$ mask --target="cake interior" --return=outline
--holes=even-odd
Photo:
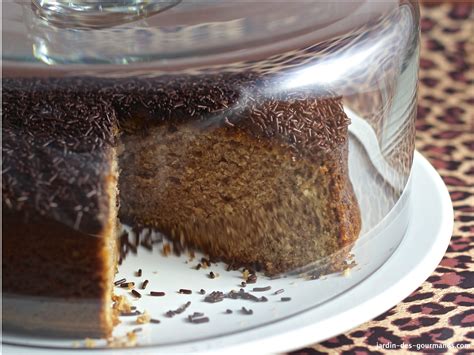
[[[311,158],[299,156],[284,143],[256,138],[228,127],[202,128],[197,124],[162,124],[147,128],[146,133],[122,135],[119,157],[120,170],[119,185],[121,203],[120,218],[123,223],[154,228],[172,238],[179,247],[191,247],[205,252],[213,259],[222,260],[237,267],[246,266],[262,270],[268,275],[289,271],[328,257],[350,243],[356,235],[357,223],[344,223],[356,219],[357,209],[350,184],[346,182],[343,152],[327,153]],[[353,216],[347,216],[346,208],[353,208]]]

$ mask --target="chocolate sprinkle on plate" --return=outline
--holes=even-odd
[[[151,291],[150,294],[152,296],[160,297],[165,296],[165,292],[157,291]]]
[[[194,318],[191,320],[190,321],[191,323],[196,324],[206,323],[209,322],[209,318],[207,317],[204,317],[200,318]]]
[[[124,288],[128,288],[136,286],[135,285],[135,283],[133,282],[123,282],[125,283],[121,283],[120,286],[120,287]]]
[[[136,290],[132,290],[131,292],[133,296],[135,296],[137,298],[141,298],[141,294],[137,291]]]
[[[227,314],[231,314],[234,312],[230,309],[228,309],[224,312]]]
[[[142,283],[141,288],[143,290],[145,290],[149,282],[149,280],[146,280]]]
[[[198,292],[202,295],[203,295],[207,292],[203,289],[202,289]]]
[[[241,312],[246,315],[251,315],[253,314],[253,310],[251,309],[247,309],[246,307],[242,307]]]
[[[191,315],[188,315],[188,320],[191,322],[193,322],[194,319],[199,318],[204,316],[204,313],[200,312],[195,312]]]
[[[204,301],[208,303],[214,303],[222,301],[225,297],[224,293],[220,291],[214,291],[205,297]]]
[[[154,324],[158,324],[162,322],[160,320],[151,318],[150,321],[150,323]]]
[[[170,318],[176,315],[176,314],[180,314],[184,312],[191,304],[191,303],[189,300],[187,303],[175,310],[170,310],[165,313],[166,316]]]
[[[282,297],[281,300],[283,302],[291,301],[291,297]]]
[[[138,269],[138,272],[137,270],[136,275],[137,277],[141,277],[142,275],[142,269]]]
[[[256,274],[253,274],[253,273],[249,275],[246,281],[247,284],[252,284],[256,283],[257,279],[257,278]]]
[[[253,290],[255,292],[260,292],[269,291],[271,288],[271,286],[268,286],[264,287],[254,287]]]
[[[114,282],[114,286],[118,286],[124,283],[125,281],[126,283],[126,279],[124,278],[121,279]]]
[[[280,294],[284,292],[284,289],[280,289],[276,291],[272,294],[276,295]]]
[[[187,289],[180,289],[179,292],[181,294],[191,294],[192,292],[191,290]]]

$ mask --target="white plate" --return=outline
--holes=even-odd
[[[435,170],[420,154],[416,152],[412,173],[411,221],[404,239],[388,260],[374,274],[357,281],[353,287],[339,295],[326,300],[318,306],[307,307],[308,298],[318,297],[309,293],[316,282],[326,282],[331,288],[358,276],[357,267],[348,277],[332,276],[325,280],[309,281],[288,278],[277,280],[259,280],[258,286],[272,285],[272,291],[261,293],[270,299],[265,303],[252,303],[240,300],[227,300],[214,304],[202,303],[203,297],[195,292],[191,295],[180,295],[175,292],[180,288],[188,288],[196,291],[203,287],[206,291],[238,289],[240,272],[227,272],[220,270],[221,266],[199,271],[191,270],[196,261],[184,265],[184,258],[168,257],[166,262],[156,268],[156,253],[151,264],[146,260],[153,255],[141,254],[139,265],[134,258],[128,258],[120,273],[134,280],[133,271],[142,266],[145,275],[141,279],[151,280],[147,290],[166,290],[167,297],[160,298],[145,296],[137,302],[140,309],[147,309],[153,317],[160,318],[163,323],[144,325],[139,335],[139,341],[143,348],[113,350],[113,354],[143,354],[200,352],[237,353],[267,353],[287,351],[325,340],[359,325],[379,315],[405,298],[428,277],[438,264],[447,248],[452,233],[453,221],[452,205],[445,185]],[[35,355],[78,353],[74,350],[17,346],[3,343],[3,351],[7,354],[30,354]],[[193,303],[185,313],[170,319],[163,317],[165,310],[176,308],[190,299]],[[212,320],[204,324],[189,324],[184,317],[196,311],[202,311]],[[116,329],[116,334],[135,328],[132,317]],[[41,339],[20,339],[9,336],[5,340],[41,345]],[[237,311],[243,306],[254,309],[253,316],[244,315]],[[210,279],[205,276],[211,270],[220,273],[220,278]],[[97,349],[80,352],[88,355],[105,353]],[[70,347],[71,342],[58,341],[54,346]],[[286,292],[276,296],[270,294],[282,286]],[[291,302],[279,302],[281,296],[292,296]],[[234,310],[233,314],[223,314],[227,308]],[[153,274],[153,270],[146,265],[155,265],[157,274]],[[42,346],[51,346],[51,341],[45,341]],[[158,341],[161,346],[151,346]],[[190,272],[182,273],[184,267]]]

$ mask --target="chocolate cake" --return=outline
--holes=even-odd
[[[360,228],[360,214],[347,172],[348,119],[342,108],[341,98],[329,93],[272,91],[278,84],[273,77],[260,77],[252,72],[170,76],[142,79],[95,79],[87,78],[47,79],[3,79],[3,175],[2,195],[3,217],[3,292],[18,301],[24,298],[23,306],[4,310],[4,319],[8,326],[31,330],[46,330],[59,334],[101,336],[110,334],[115,321],[111,306],[112,282],[117,258],[116,237],[117,215],[121,222],[137,227],[152,227],[173,239],[178,246],[198,249],[211,257],[234,265],[255,267],[270,275],[291,271],[321,260],[337,269],[344,257],[330,257],[348,246],[357,238]]]

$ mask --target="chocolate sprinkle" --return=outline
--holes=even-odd
[[[126,283],[126,279],[124,278],[121,279],[114,282],[115,287],[116,286],[118,286],[124,283],[125,281]]]
[[[203,317],[201,318],[194,318],[190,320],[191,323],[196,324],[206,323],[209,322],[209,318],[207,317]]]
[[[207,292],[203,289],[202,289],[198,292],[202,295],[203,295]]]
[[[231,314],[234,312],[230,309],[228,309],[224,312],[227,314]]]
[[[138,272],[137,270],[136,275],[137,277],[141,277],[142,275],[142,269],[138,269]]]
[[[151,318],[150,321],[150,323],[154,324],[158,324],[162,322],[161,321],[157,319]]]
[[[241,284],[242,287],[246,287],[247,286],[246,282],[242,281]]]
[[[139,292],[133,289],[132,291],[131,289],[131,294],[137,298],[141,298],[142,296]]]
[[[209,276],[211,279],[215,279],[216,278],[216,274],[215,276],[214,272],[211,271],[209,274]]]
[[[165,313],[166,316],[170,318],[175,316],[175,315],[183,313],[191,304],[191,303],[189,300],[187,303],[175,310],[170,310]]]
[[[223,301],[225,297],[224,293],[220,291],[214,291],[205,297],[204,301],[208,303],[214,303]]]
[[[271,288],[271,286],[268,286],[264,287],[254,287],[253,290],[255,292],[260,292],[269,291]]]
[[[283,289],[280,289],[278,290],[277,290],[272,294],[277,295],[282,293],[286,290]]]
[[[191,294],[192,292],[191,290],[187,289],[180,289],[179,292],[181,294]]]
[[[188,320],[192,322],[194,320],[192,319],[203,317],[204,315],[204,313],[199,312],[195,312],[191,315],[188,315]]]
[[[152,296],[160,297],[165,296],[165,292],[159,291],[151,291],[150,294]]]
[[[246,315],[251,315],[253,314],[253,310],[252,309],[248,309],[244,307],[242,307],[241,312]]]
[[[281,300],[283,302],[291,301],[291,297],[282,297]]]
[[[135,283],[133,282],[123,282],[125,283],[121,283],[120,286],[122,288],[127,288],[134,287],[135,285]]]
[[[143,290],[145,290],[149,282],[149,280],[146,280],[142,283],[141,288]]]
[[[246,281],[247,284],[252,284],[256,283],[257,279],[257,278],[256,274],[253,273],[249,275]]]

